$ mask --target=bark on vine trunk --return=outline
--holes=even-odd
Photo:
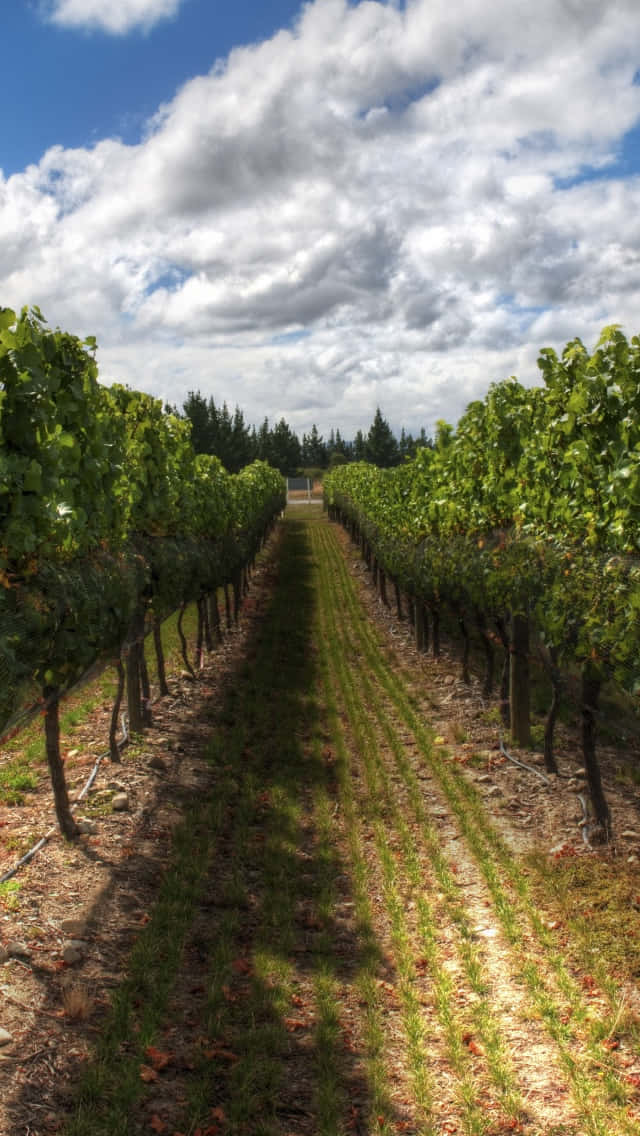
[[[401,591],[397,580],[393,580],[396,608],[397,617],[399,620],[403,620],[403,612],[401,595]]]
[[[145,728],[153,726],[151,691],[148,670],[146,661],[144,631],[144,618],[143,616],[141,631],[141,639],[139,653],[140,681],[142,700],[142,717]]]
[[[196,666],[197,670],[201,670],[204,663],[204,620],[202,604],[202,600],[198,600],[196,605],[197,611],[197,629],[196,652]]]
[[[463,614],[460,612],[457,614],[458,624],[463,641],[462,670],[462,681],[468,686],[471,681],[469,668],[470,646],[470,638],[466,621]]]
[[[58,692],[56,688],[48,686],[43,691],[46,705],[45,714],[45,748],[53,792],[56,814],[61,832],[69,840],[75,839],[79,834],[79,829],[72,815],[64,772],[64,767],[60,752],[59,709]]]
[[[415,645],[417,650],[425,653],[428,648],[428,626],[424,604],[417,598],[415,602],[414,617]]]
[[[200,602],[202,610],[202,614],[204,637],[204,643],[206,651],[210,653],[213,649],[213,642],[209,612],[208,596],[203,596]]]
[[[496,618],[496,626],[501,643],[504,651],[500,690],[500,714],[503,725],[508,729],[510,725],[511,718],[509,697],[510,685],[511,657],[510,659],[510,642],[506,624],[502,618]]]
[[[431,607],[432,651],[433,658],[439,658],[441,653],[440,638],[440,614],[438,606]]]
[[[596,717],[602,680],[588,666],[583,669],[581,687],[582,709],[582,732],[583,756],[596,827],[596,831],[592,832],[591,839],[601,843],[609,843],[612,838],[612,820],[610,811],[603,789],[600,768],[596,753]]]
[[[238,623],[241,604],[242,588],[242,573],[239,569],[234,576],[233,581],[233,620],[236,625]]]
[[[195,673],[188,657],[187,643],[183,629],[183,620],[186,607],[186,603],[182,602],[180,609],[177,624],[177,629],[181,645],[181,651],[186,670],[191,678],[195,678]]]
[[[217,591],[211,593],[209,600],[210,621],[213,631],[213,635],[216,643],[219,644],[222,642],[223,638],[218,602]]]
[[[126,678],[128,715],[129,719],[129,729],[131,733],[142,733],[145,725],[143,714],[141,687],[141,675],[140,660],[143,646],[141,642],[144,620],[144,616],[139,612],[133,617],[130,629],[130,639],[127,655]]]
[[[555,774],[559,773],[554,750],[554,734],[560,700],[561,688],[561,678],[559,669],[557,665],[557,654],[552,648],[545,662],[545,668],[549,676],[552,690],[551,701],[545,722],[544,737],[544,763],[547,771]]]
[[[488,632],[484,612],[476,607],[475,614],[476,624],[479,632],[485,657],[485,673],[483,685],[483,698],[489,699],[493,691],[494,681],[495,654],[493,644]]]
[[[164,697],[169,694],[169,688],[167,682],[164,655],[161,634],[161,621],[158,617],[154,616],[153,623],[153,637],[156,659],[159,690],[160,696]]]
[[[382,568],[379,568],[379,585],[380,597],[385,607],[389,607],[386,586],[386,576]]]
[[[521,614],[513,614],[511,624],[511,651],[510,684],[511,740],[515,744],[528,749],[531,744],[529,661],[529,620]]]
[[[120,763],[121,760],[120,751],[117,740],[117,730],[125,683],[125,670],[120,657],[115,663],[117,675],[117,686],[112,711],[109,734],[109,748],[110,760],[115,763]]]

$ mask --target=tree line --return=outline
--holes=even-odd
[[[331,429],[326,441],[315,424],[300,439],[283,417],[272,426],[266,417],[258,428],[247,424],[243,411],[237,405],[232,413],[226,401],[219,407],[211,396],[208,400],[199,390],[188,394],[181,411],[171,407],[171,411],[191,423],[191,442],[196,453],[217,456],[229,473],[235,473],[255,460],[265,461],[284,475],[293,476],[305,470],[323,470],[354,461],[367,461],[383,469],[396,466],[413,457],[419,447],[431,447],[432,443],[423,427],[416,438],[403,428],[397,438],[378,407],[368,432],[358,430],[353,440],[346,440],[339,429]]]

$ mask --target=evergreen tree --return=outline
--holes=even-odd
[[[383,417],[379,407],[377,407],[374,419],[367,436],[365,447],[366,459],[381,468],[388,468],[399,463],[399,453],[398,444],[388,423]]]
[[[257,438],[256,457],[260,460],[265,461],[272,464],[273,455],[272,450],[272,437],[268,419],[269,418],[265,417],[257,433]]]
[[[209,407],[206,400],[199,391],[195,392],[190,391],[183,406],[183,416],[191,422],[191,442],[196,453],[207,454],[213,453],[213,445],[214,439]]]
[[[301,457],[301,447],[298,438],[292,431],[283,417],[271,433],[271,464],[287,477],[295,474],[300,465]]]
[[[314,467],[325,468],[327,464],[327,447],[318,431],[316,424],[314,423],[309,435],[305,434],[303,436],[301,452],[301,460],[303,465],[309,467]]]
[[[368,460],[367,457],[366,441],[362,431],[358,430],[354,439],[353,446],[353,457],[355,461],[363,461]]]

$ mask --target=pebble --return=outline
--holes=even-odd
[[[9,956],[14,958],[31,959],[31,952],[29,948],[25,943],[15,940],[7,943],[7,952]]]
[[[123,792],[120,792],[115,794],[112,800],[112,807],[114,811],[128,811],[129,807],[129,797],[127,793]]]
[[[149,768],[153,769],[160,772],[167,772],[167,764],[162,757],[156,754],[151,757],[148,763]]]
[[[89,818],[82,818],[77,821],[78,830],[83,834],[93,835],[98,832],[98,827],[95,821]]]
[[[7,1031],[4,1028],[0,1027],[0,1046],[5,1046],[12,1043],[13,1039],[12,1035]]]
[[[74,939],[78,938],[83,934],[85,927],[83,920],[75,918],[69,918],[61,921],[61,931],[65,934]]]
[[[498,933],[497,929],[493,927],[488,927],[484,928],[476,928],[476,934],[482,937],[489,939],[495,938]]]
[[[71,940],[62,945],[62,959],[66,964],[71,965],[81,961],[86,951],[86,943],[76,940]]]

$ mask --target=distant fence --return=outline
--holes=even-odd
[[[292,504],[301,503],[310,503],[314,500],[318,501],[322,499],[322,487],[320,482],[304,477],[289,477],[287,480],[287,502]]]

